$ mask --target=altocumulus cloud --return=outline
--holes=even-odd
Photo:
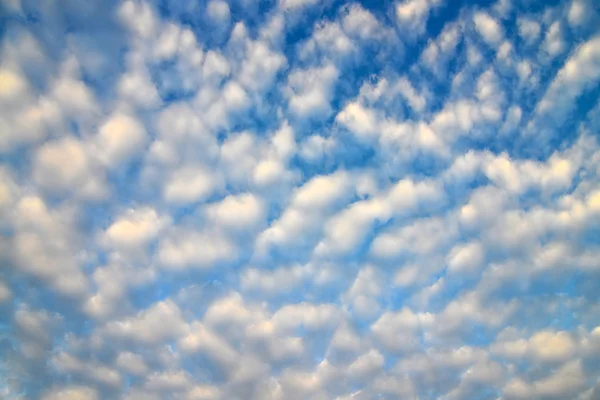
[[[54,1],[0,0],[0,395],[3,399],[84,400],[107,399],[600,399],[600,9],[594,0],[504,1],[393,0],[388,2],[197,0]]]

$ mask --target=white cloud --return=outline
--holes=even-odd
[[[424,255],[432,255],[438,249],[443,249],[447,243],[454,239],[456,228],[446,220],[439,218],[415,220],[411,225],[405,226],[396,231],[392,229],[383,232],[373,240],[370,251],[375,256],[382,259],[394,257],[403,254],[412,253]]]
[[[353,4],[346,9],[342,20],[342,24],[344,31],[353,36],[356,36],[362,39],[377,39],[384,35],[384,28],[373,14],[359,5],[357,4]]]
[[[131,209],[110,225],[104,234],[107,244],[113,248],[127,250],[136,250],[142,248],[152,240],[156,238],[160,231],[170,224],[170,218],[159,216],[155,210],[149,207],[142,207],[135,209]]]
[[[207,216],[217,225],[239,230],[254,227],[263,220],[265,212],[263,203],[259,197],[249,193],[245,193],[235,196],[230,195],[224,198],[221,202],[208,205],[205,211]]]
[[[166,372],[156,373],[148,376],[145,387],[153,391],[166,391],[171,393],[187,389],[191,386],[191,377],[184,371],[164,371]]]
[[[72,209],[49,209],[46,203],[39,197],[30,196],[21,198],[16,208],[14,234],[12,238],[10,252],[18,270],[34,276],[46,282],[54,289],[66,295],[77,296],[85,293],[87,285],[87,279],[80,269],[81,259],[77,253],[78,239],[78,233],[73,223]]]
[[[52,357],[51,366],[61,372],[80,376],[84,376],[96,382],[101,385],[115,389],[121,386],[121,375],[116,371],[103,365],[92,362],[85,362],[73,356],[63,352],[61,352]]]
[[[374,136],[378,133],[378,119],[373,110],[367,109],[360,104],[355,102],[352,102],[345,106],[345,107],[336,117],[336,121],[349,129],[353,133],[359,137],[366,138]]]
[[[376,270],[372,267],[367,266],[361,269],[352,285],[349,289],[345,296],[348,302],[353,308],[353,314],[360,318],[365,318],[374,317],[378,315],[380,311],[380,306],[378,297],[382,294],[383,288],[383,281]]]
[[[554,120],[561,122],[566,118],[566,114],[574,107],[573,103],[591,84],[599,79],[600,75],[598,64],[600,61],[600,38],[593,38],[577,48],[569,58],[553,80],[545,94],[538,104],[536,112],[541,116],[548,115]]]
[[[317,135],[312,135],[307,138],[301,143],[299,153],[302,157],[310,162],[316,162],[320,160],[330,153],[336,146],[336,142],[334,138],[325,138],[321,136]]]
[[[10,288],[5,282],[1,281],[0,282],[0,304],[9,301],[12,297],[12,292]]]
[[[534,397],[556,398],[557,399],[572,395],[578,391],[584,384],[584,380],[581,361],[573,361],[566,364],[549,376],[530,383],[520,378],[515,378],[508,382],[503,389],[503,394],[509,399],[524,399]]]
[[[255,136],[248,132],[242,132],[242,133],[231,135],[226,139],[220,148],[221,159],[226,168],[226,172],[230,181],[238,182],[242,182],[250,180],[252,176],[252,172],[256,167],[258,163],[258,157],[257,150],[258,144]]]
[[[187,325],[183,319],[180,310],[176,304],[170,300],[166,300],[151,305],[148,309],[140,311],[136,316],[126,318],[122,320],[112,321],[107,324],[104,329],[107,334],[116,338],[120,338],[129,339],[143,343],[154,344],[178,338],[186,332]]]
[[[140,355],[126,351],[120,353],[117,357],[116,362],[116,366],[126,372],[133,375],[142,376],[147,375],[148,367]]]
[[[282,54],[274,51],[265,43],[260,41],[252,42],[248,41],[246,45],[246,59],[242,64],[239,78],[241,83],[246,87],[252,90],[262,91],[271,87],[277,75],[287,64],[286,57]]]
[[[426,100],[424,96],[416,91],[416,90],[406,78],[402,78],[397,81],[397,86],[400,93],[406,100],[410,106],[415,112],[419,112],[423,111],[426,105]]]
[[[68,77],[62,77],[54,80],[51,92],[52,99],[55,99],[60,106],[62,112],[72,116],[86,115],[91,113],[95,113],[98,109],[97,103],[93,93],[82,81]]]
[[[130,266],[125,262],[132,259],[129,253],[133,250],[134,256],[138,256],[142,249],[134,249],[125,247],[125,255],[122,251],[118,255],[112,254],[112,258],[116,259],[107,266],[97,267],[93,272],[92,277],[97,289],[96,293],[90,296],[82,308],[89,316],[99,319],[105,319],[108,317],[114,317],[115,313],[120,314],[125,313],[131,309],[130,305],[125,297],[128,288],[144,284],[150,282],[155,278],[155,274],[154,270],[150,268],[144,269],[137,269]],[[134,262],[139,260],[133,259]]]
[[[217,0],[213,0],[208,3],[207,8],[207,16],[212,20],[217,21],[222,24],[226,24],[229,23],[230,17],[231,15],[229,7],[227,3],[223,1]]]
[[[524,357],[530,357],[537,363],[546,363],[550,362],[554,363],[568,360],[572,358],[577,349],[576,344],[572,336],[567,332],[562,331],[556,332],[548,330],[537,332],[528,339],[505,340],[501,340],[495,343],[491,346],[491,350],[495,353],[509,358],[520,359]]]
[[[344,171],[338,171],[330,175],[324,176],[316,176],[294,191],[289,207],[285,209],[279,218],[267,229],[258,236],[257,243],[259,250],[264,250],[271,245],[283,245],[290,246],[299,241],[300,245],[309,235],[318,231],[321,226],[321,219],[330,212],[332,208],[349,196],[351,187],[350,176]]]
[[[118,83],[118,91],[121,97],[130,101],[137,106],[145,108],[151,108],[160,104],[161,100],[155,85],[152,80],[147,70],[143,67],[136,68],[127,73],[123,74]]]
[[[477,32],[479,33],[487,44],[493,47],[497,47],[500,44],[504,37],[504,30],[497,21],[486,13],[479,11],[474,14],[473,19]]]
[[[278,268],[273,271],[266,271],[256,268],[250,268],[244,271],[241,276],[241,284],[242,288],[248,291],[257,293],[262,296],[270,296],[278,294],[285,294],[291,291],[299,288],[302,284],[311,274],[308,268],[301,266],[294,266],[288,268],[284,267]]]
[[[330,218],[325,228],[325,235],[315,250],[318,255],[338,255],[347,253],[358,246],[370,230],[374,221],[386,222],[394,215],[406,215],[411,213],[420,200],[424,206],[437,199],[439,195],[436,188],[431,186],[426,182],[415,183],[407,179],[398,182],[390,188],[387,193],[368,199],[354,202],[334,216]]]
[[[396,4],[396,15],[400,28],[407,31],[411,35],[421,35],[425,30],[427,21],[432,8],[437,7],[441,1],[438,0],[405,0]]]
[[[385,360],[383,356],[379,351],[373,349],[368,352],[358,357],[348,368],[348,374],[359,381],[371,378],[375,374],[383,368]]]
[[[475,271],[481,267],[484,260],[484,250],[479,242],[472,242],[464,245],[458,245],[452,250],[448,256],[448,267],[451,272],[458,273],[465,272],[467,273]]]
[[[90,387],[83,386],[77,385],[73,385],[65,387],[52,389],[45,393],[42,397],[43,400],[95,400],[100,398],[96,390]]]
[[[229,61],[221,54],[217,52],[211,50],[206,53],[205,60],[202,67],[202,75],[205,80],[210,81],[219,82],[223,79],[230,74],[231,67]]]
[[[544,40],[542,44],[542,48],[552,59],[564,51],[566,45],[564,41],[563,36],[561,24],[558,20],[549,27],[546,33]]]
[[[310,6],[315,4],[318,2],[315,0],[282,0],[280,3],[281,8],[285,10],[292,10],[297,9],[303,7]]]
[[[147,139],[147,133],[141,122],[132,116],[120,113],[117,113],[110,116],[107,121],[102,124],[96,138],[96,153],[100,159],[110,167],[113,168],[130,159],[135,155],[142,151]]]
[[[176,270],[190,268],[209,269],[213,267],[216,263],[230,260],[235,257],[235,247],[230,240],[220,234],[214,234],[207,232],[201,232],[180,228],[167,233],[159,242],[158,253],[158,257],[164,268]]]
[[[220,185],[220,178],[206,167],[199,165],[188,165],[176,169],[171,173],[165,184],[163,191],[163,197],[168,202],[176,204],[182,204],[191,203],[204,200],[216,191]]]
[[[218,366],[231,372],[235,367],[239,358],[239,354],[227,342],[204,326],[199,323],[192,323],[189,329],[189,334],[180,340],[179,345],[183,351],[193,353],[200,352],[204,354]]]
[[[396,312],[388,311],[382,314],[380,318],[371,325],[371,330],[374,336],[388,352],[406,352],[416,350],[420,344],[419,334],[421,330],[431,325],[435,320],[433,315],[428,313],[415,313],[406,307]]]
[[[582,24],[587,18],[587,13],[591,11],[587,9],[587,5],[582,1],[578,0],[573,0],[570,5],[567,18],[569,23],[573,26],[577,26]]]
[[[436,39],[430,39],[426,47],[422,52],[420,56],[421,63],[423,63],[427,69],[435,73],[437,77],[441,79],[445,78],[446,70],[448,62],[452,59],[455,50],[461,38],[461,33],[458,26],[454,23],[447,23],[446,25]]]
[[[284,0],[259,6],[251,1],[156,2],[126,0],[111,8],[75,0],[63,8],[53,2],[20,2],[22,15],[42,15],[44,24],[25,26],[11,16],[0,44],[0,149],[0,263],[7,266],[0,279],[0,314],[5,317],[6,382],[0,389],[0,397],[161,399],[170,396],[185,399],[251,398],[258,399],[482,398],[492,393],[504,398],[589,399],[598,392],[595,362],[600,352],[599,307],[593,302],[600,258],[594,239],[600,220],[600,150],[594,137],[600,108],[580,102],[598,84],[598,38],[591,27],[598,17],[588,0],[524,9],[504,0],[447,13],[441,0],[399,0],[385,8],[349,3]]]
[[[106,196],[107,190],[101,170],[95,167],[87,149],[82,142],[72,137],[66,136],[60,139],[47,142],[38,149],[35,155],[33,170],[33,176],[37,184],[44,189],[53,193],[64,193],[64,191],[71,191],[82,197],[92,199],[98,199]],[[69,160],[68,164],[63,160]]]
[[[29,89],[29,83],[18,73],[8,69],[0,70],[0,100],[3,102],[14,101],[19,98],[26,95],[26,94]]]
[[[331,108],[330,104],[333,88],[339,76],[339,72],[335,66],[329,64],[325,66],[302,70],[295,70],[291,71],[288,77],[289,92],[290,96],[289,101],[289,107],[291,112],[296,116],[302,118],[320,118],[327,117],[331,112]]]
[[[540,24],[536,21],[532,19],[525,17],[520,17],[517,19],[518,31],[520,36],[526,43],[530,45],[535,43],[539,39],[541,32],[541,28]]]
[[[142,2],[137,2],[133,0],[126,0],[120,7],[118,11],[118,16],[126,26],[141,37],[148,37],[155,33],[157,26],[156,16],[148,3]]]
[[[341,313],[339,309],[333,305],[329,304],[322,304],[316,305],[308,303],[300,303],[298,304],[286,305],[281,308],[273,315],[272,320],[273,325],[276,332],[290,332],[301,326],[310,331],[320,331],[326,329],[330,329],[336,326],[341,317]]]

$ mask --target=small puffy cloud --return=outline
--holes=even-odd
[[[481,268],[484,260],[484,250],[481,244],[476,242],[456,246],[448,256],[448,265],[449,271],[456,273],[468,273]]]
[[[541,32],[541,27],[539,23],[533,19],[530,19],[526,17],[519,17],[517,21],[518,31],[520,36],[525,42],[530,45],[534,43],[539,39]]]
[[[348,367],[348,372],[350,376],[359,381],[367,379],[373,376],[383,368],[385,361],[384,357],[379,351],[372,349],[367,353],[360,356],[351,364]]]
[[[217,52],[211,50],[206,53],[205,60],[203,64],[202,71],[202,75],[204,79],[212,81],[219,82],[229,75],[231,68],[229,63],[227,59],[221,54]]]
[[[403,179],[391,186],[387,192],[375,197],[355,202],[331,217],[325,229],[324,237],[315,250],[318,255],[343,255],[360,245],[371,229],[375,221],[388,221],[393,215],[409,215],[421,201],[423,207],[436,201],[439,197],[438,189],[426,182],[416,183],[408,179]]]
[[[586,10],[587,6],[584,1],[576,0],[571,3],[569,8],[568,15],[568,21],[572,26],[576,26],[581,25],[585,21],[586,17],[586,13],[589,10]]]
[[[64,113],[73,117],[81,115],[88,115],[97,112],[98,108],[94,94],[87,85],[81,81],[72,77],[65,76],[55,80],[52,89],[52,97],[59,105]]]
[[[157,251],[159,260],[164,268],[175,270],[179,270],[189,268],[210,269],[218,262],[228,261],[236,257],[235,251],[236,247],[229,239],[221,234],[212,234],[208,232],[200,232],[187,229],[177,229],[166,233],[159,243]]]
[[[127,339],[142,343],[153,344],[175,339],[186,332],[187,326],[177,305],[170,300],[166,300],[151,305],[148,309],[140,311],[138,315],[118,321],[112,321],[107,324],[104,329],[107,335],[117,338]]]
[[[249,193],[245,193],[237,196],[228,196],[218,203],[208,205],[205,210],[207,217],[213,221],[216,225],[236,229],[242,229],[251,228],[257,225],[264,217],[264,205],[260,198]]]
[[[378,124],[378,119],[373,110],[367,109],[358,103],[349,103],[336,117],[336,121],[346,127],[357,136],[366,138],[377,134],[379,129]]]
[[[68,296],[78,296],[84,293],[87,287],[87,278],[80,269],[82,259],[78,255],[78,247],[81,243],[78,239],[78,231],[73,222],[73,209],[50,209],[46,203],[40,198],[35,196],[28,196],[20,199],[16,208],[14,232],[11,242],[10,255],[17,270],[42,280],[55,290]]]
[[[0,304],[9,301],[12,297],[12,292],[9,286],[5,283],[1,281],[0,282]]]
[[[103,123],[99,129],[96,139],[96,153],[99,158],[110,167],[113,168],[130,159],[136,154],[142,151],[147,139],[147,134],[143,125],[135,118],[129,115],[118,113],[109,117],[107,121]]]
[[[175,392],[183,390],[191,386],[191,377],[184,371],[167,371],[159,373],[155,373],[149,376],[145,384],[146,388],[152,391],[167,392]]]
[[[382,25],[372,13],[357,4],[349,6],[342,20],[342,24],[344,31],[351,35],[356,36],[362,39],[375,39],[380,37],[384,32],[385,27]]]
[[[542,43],[542,49],[547,53],[550,58],[554,58],[565,50],[565,43],[563,38],[562,27],[561,23],[558,20],[549,27],[547,31],[544,39]]]
[[[228,24],[231,16],[230,9],[227,3],[223,1],[217,0],[213,0],[208,3],[206,12],[208,17],[213,21],[217,21],[222,24]]]
[[[438,6],[440,2],[439,0],[405,0],[400,2],[396,6],[396,15],[400,28],[408,32],[413,35],[421,35],[425,30],[427,21],[432,8]]]
[[[130,209],[123,215],[109,226],[104,233],[105,240],[108,246],[118,249],[122,249],[126,250],[131,249],[135,250],[141,248],[157,237],[160,231],[169,225],[170,221],[169,217],[160,217],[155,210],[149,207],[142,207],[135,209]]]
[[[217,367],[230,371],[234,369],[239,356],[236,350],[222,338],[210,330],[202,324],[198,323],[193,323],[189,329],[189,333],[179,341],[179,346],[184,352],[191,353],[198,353],[205,354],[211,361],[215,363]]]
[[[52,389],[45,393],[41,398],[44,400],[95,400],[100,398],[97,391],[90,387],[76,385]]]
[[[296,9],[313,5],[317,3],[317,1],[315,0],[282,0],[280,3],[280,7],[285,10],[292,10]]]
[[[330,329],[336,326],[341,317],[341,313],[339,309],[333,305],[329,304],[322,304],[316,305],[308,303],[301,303],[297,304],[287,305],[279,309],[273,316],[271,321],[276,332],[291,332],[301,326],[305,329],[317,332],[326,329]]]
[[[291,71],[288,77],[289,93],[290,93],[289,104],[290,110],[294,116],[301,118],[326,118],[331,112],[331,108],[330,103],[332,99],[332,92],[339,75],[337,68],[330,64],[324,66],[308,69]]]
[[[408,308],[404,308],[396,312],[387,311],[376,321],[372,324],[370,329],[375,339],[382,345],[385,350],[396,353],[413,351],[418,348],[420,341],[420,334],[421,330],[428,327],[435,322],[435,316],[429,313],[415,313]]]
[[[149,108],[159,105],[161,100],[156,87],[150,76],[149,72],[144,69],[141,68],[135,69],[123,75],[120,79],[117,90],[122,98],[126,99],[136,105],[145,108]]]
[[[539,116],[549,115],[552,120],[561,123],[566,117],[566,112],[574,107],[573,101],[581,95],[586,89],[589,83],[598,80],[598,70],[597,65],[600,59],[600,38],[594,38],[580,45],[576,50],[569,58],[551,83],[545,94],[538,104],[537,108],[537,112]]]
[[[397,230],[384,231],[373,240],[371,247],[371,252],[374,256],[382,259],[394,257],[404,253],[413,253],[422,255],[433,254],[436,248],[444,248],[445,243],[453,239],[455,232],[455,228],[449,223],[442,219],[425,219],[421,220],[417,220],[411,225],[403,227]]]
[[[246,46],[246,60],[243,62],[239,77],[241,83],[246,87],[250,89],[259,91],[268,89],[273,83],[279,71],[286,66],[287,61],[284,55],[273,50],[264,42],[260,41],[248,42]]]
[[[534,397],[538,397],[558,399],[571,396],[583,387],[584,383],[584,376],[581,363],[580,361],[573,361],[566,364],[548,376],[532,382],[528,382],[521,378],[514,378],[507,383],[503,390],[504,396],[509,399],[524,399]]]
[[[0,99],[4,102],[11,100],[13,101],[26,94],[29,85],[27,81],[19,74],[17,72],[6,69],[2,69],[0,72]]]
[[[116,371],[103,365],[93,362],[86,362],[66,353],[62,352],[54,356],[51,361],[54,368],[61,372],[85,377],[101,385],[115,389],[121,387],[121,375]]]
[[[572,335],[567,332],[562,331],[556,332],[547,330],[535,333],[529,339],[501,340],[493,344],[491,348],[493,352],[506,357],[520,359],[524,357],[531,357],[537,363],[558,362],[568,360],[572,358],[577,349],[577,345]]]
[[[143,376],[147,373],[148,367],[141,356],[127,351],[123,351],[118,355],[115,363],[118,368],[129,374],[137,376]]]
[[[92,158],[87,148],[81,141],[68,136],[63,138],[47,142],[38,149],[35,155],[33,175],[36,183],[46,190],[53,193],[63,193],[67,191],[71,191],[85,198],[102,198],[107,194],[107,190],[102,173],[94,166]],[[69,159],[69,163],[64,162]]]
[[[278,245],[293,246],[295,242],[300,241],[320,228],[320,219],[331,211],[336,205],[350,194],[351,186],[350,176],[344,171],[339,171],[326,176],[316,176],[295,190],[292,196],[290,205],[272,225],[261,233],[257,239],[257,245],[261,251],[272,245]]]
[[[164,199],[168,202],[176,204],[181,204],[192,203],[206,199],[218,189],[220,185],[220,180],[217,174],[213,172],[201,165],[186,165],[172,171],[164,185],[163,192]]]
[[[381,278],[373,267],[366,267],[360,270],[354,282],[346,294],[347,302],[352,306],[353,314],[360,318],[377,316],[380,310],[379,297],[382,293],[384,284]]]
[[[504,31],[500,24],[491,16],[484,12],[476,12],[473,17],[473,21],[475,25],[476,30],[482,37],[486,43],[493,47],[498,46],[504,37]]]
[[[266,271],[256,268],[250,268],[244,271],[241,276],[241,285],[244,290],[257,293],[264,296],[283,295],[299,288],[306,279],[310,277],[311,272],[308,268],[301,266],[294,266],[292,267],[282,267],[272,271]]]

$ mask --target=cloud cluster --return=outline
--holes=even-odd
[[[0,38],[0,382],[0,397],[8,399],[493,399],[596,399],[600,394],[600,242],[600,101],[600,9],[590,0],[569,0],[553,3],[500,0],[486,7],[433,0],[402,0],[379,5],[301,0],[266,2],[113,0],[100,5],[84,1],[34,2],[0,1],[4,24]]]

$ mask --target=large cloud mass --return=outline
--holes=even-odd
[[[464,2],[409,0],[386,2],[197,0],[54,1],[0,0],[0,397],[4,399],[505,399],[600,399],[600,65],[600,8],[592,0]]]

